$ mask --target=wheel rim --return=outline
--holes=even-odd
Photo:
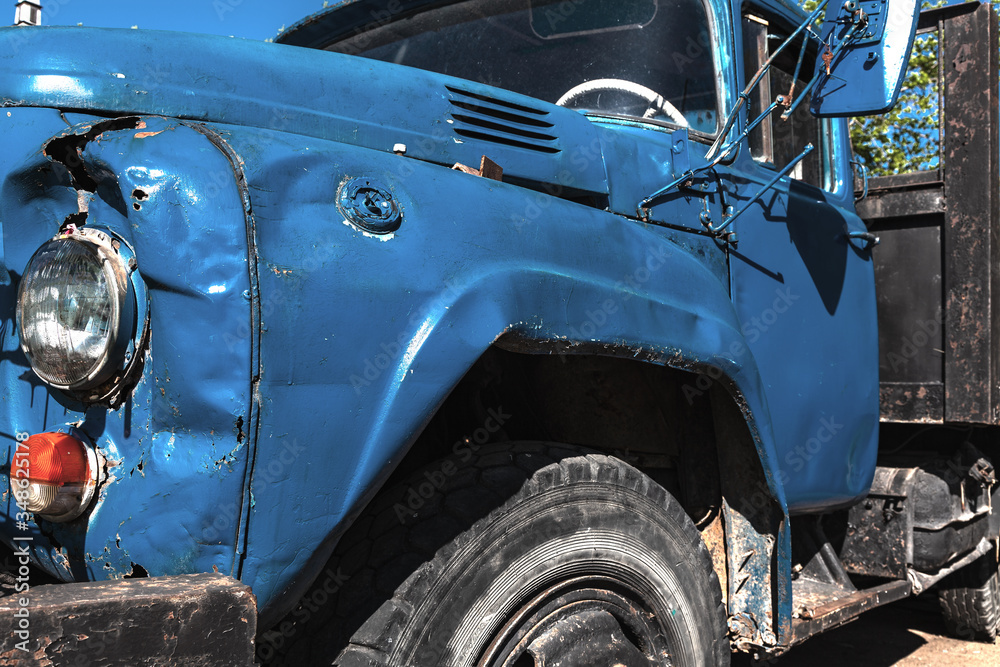
[[[567,667],[584,664],[630,667],[657,667],[671,664],[666,633],[657,620],[657,616],[640,594],[618,581],[605,578],[585,577],[562,582],[543,591],[517,609],[500,627],[476,667]]]

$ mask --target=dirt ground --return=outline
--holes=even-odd
[[[989,644],[959,641],[946,636],[944,623],[938,610],[936,594],[932,591],[924,595],[885,606],[867,613],[847,625],[812,638],[771,664],[776,667],[1000,667],[1000,641]]]

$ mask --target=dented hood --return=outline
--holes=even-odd
[[[0,103],[4,106],[38,106],[115,115],[146,114],[270,129],[392,152],[397,144],[406,144],[408,156],[451,166],[456,162],[477,165],[484,154],[500,164],[508,175],[540,183],[560,183],[560,175],[573,171],[572,188],[583,192],[607,193],[604,160],[574,160],[573,147],[599,144],[594,126],[578,113],[528,97],[476,83],[358,57],[251,40],[174,32],[68,27],[0,28]],[[538,130],[524,136],[522,119]]]

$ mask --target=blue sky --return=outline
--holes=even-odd
[[[207,33],[259,39],[274,37],[282,26],[289,26],[304,17],[322,9],[324,0],[50,0],[42,0],[42,25],[75,25],[79,23],[93,27],[133,27]],[[3,0],[7,5],[6,16],[0,14],[0,26],[13,23],[16,0]]]

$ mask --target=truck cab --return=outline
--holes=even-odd
[[[273,44],[151,31],[57,28],[0,29],[0,119],[9,148],[0,159],[2,247],[0,426],[8,446],[3,539],[57,581],[106,581],[218,571],[250,586],[260,609],[255,656],[267,664],[474,665],[674,664],[727,665],[733,651],[773,656],[872,607],[915,593],[984,558],[999,531],[990,518],[993,430],[980,431],[931,462],[903,466],[879,458],[911,435],[904,426],[880,446],[879,338],[885,316],[876,295],[877,235],[857,214],[848,116],[886,111],[897,97],[916,24],[916,3],[897,0],[832,5],[809,14],[785,1],[344,0],[283,31]],[[913,555],[923,510],[944,500],[958,508],[938,517],[934,537]],[[954,601],[983,595],[981,587],[952,586]],[[878,564],[892,544],[906,544],[889,569]]]

